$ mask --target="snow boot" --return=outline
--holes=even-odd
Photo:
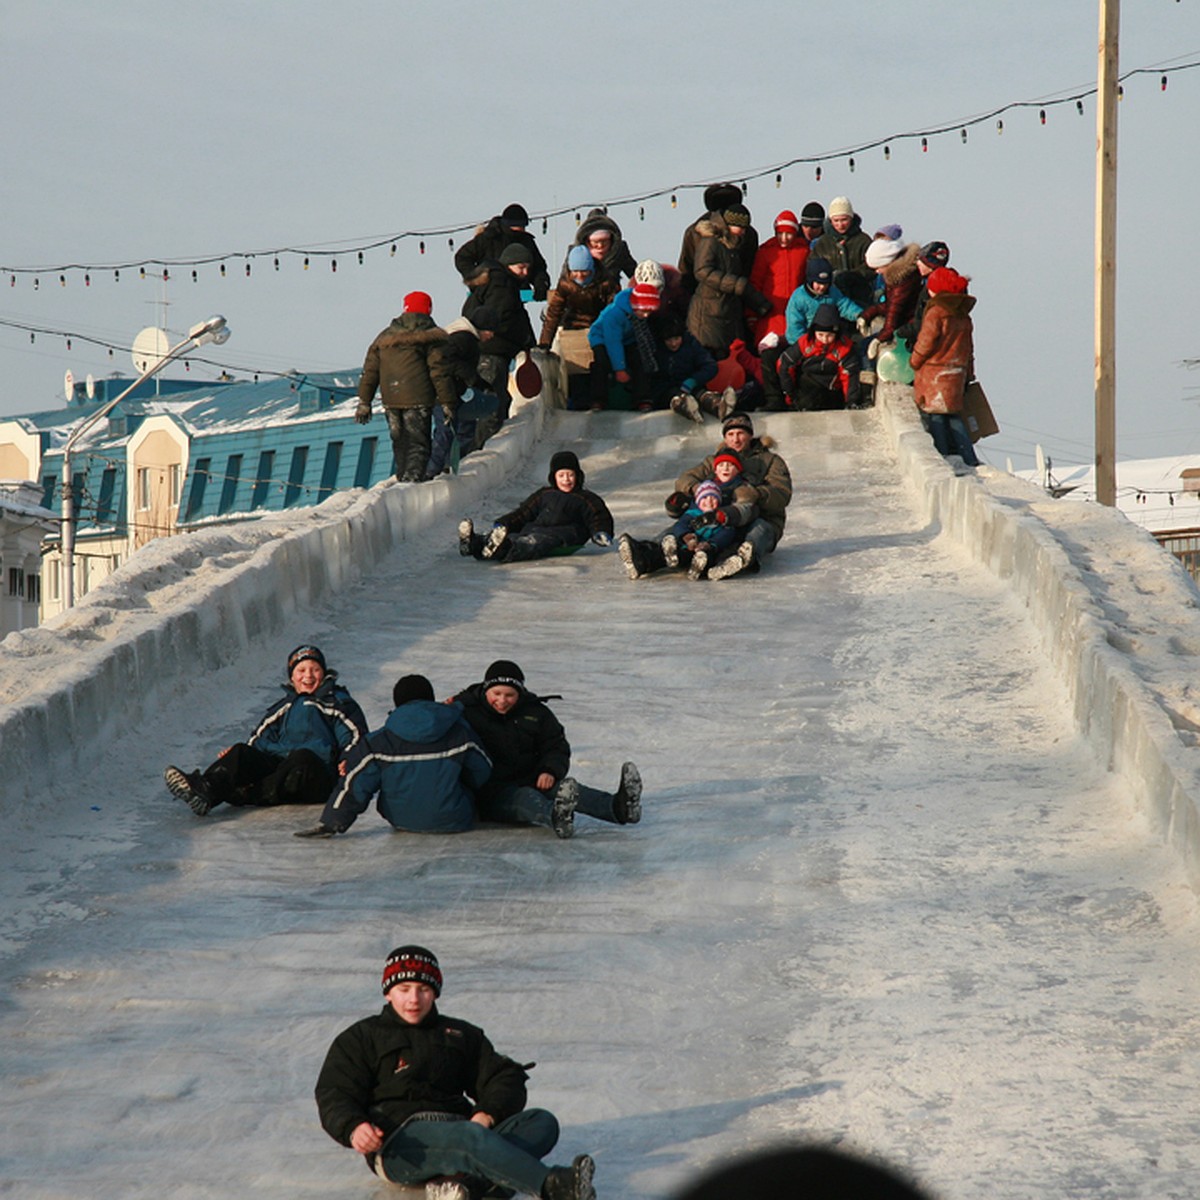
[[[596,1196],[593,1181],[595,1167],[594,1162],[589,1155],[584,1154],[576,1157],[570,1167],[551,1167],[542,1187],[542,1200],[595,1200]]]
[[[508,531],[504,525],[495,525],[482,545],[481,557],[485,559],[491,559],[497,552],[508,537]]]
[[[483,545],[483,538],[474,532],[473,522],[469,518],[461,520],[458,526],[459,550],[461,556],[468,557],[480,557]]]
[[[751,567],[754,562],[754,555],[753,546],[748,542],[743,542],[731,555],[710,569],[708,578],[718,580],[729,578]]]
[[[168,789],[172,795],[188,804],[194,813],[199,816],[206,816],[217,803],[199,771],[188,775],[174,766],[168,766],[164,772],[164,780]]]
[[[666,565],[671,568],[675,568],[679,566],[679,558],[678,541],[673,535],[667,534],[662,538],[661,547]]]
[[[696,581],[704,577],[710,563],[711,548],[705,544],[701,544],[694,553],[688,569],[688,578],[692,581]]]
[[[696,423],[703,424],[704,420],[699,404],[694,396],[686,392],[681,392],[670,399],[669,406],[671,410],[682,417]]]
[[[648,566],[645,555],[638,541],[627,534],[621,534],[618,540],[618,554],[621,559],[629,579],[634,581],[648,572]]]
[[[579,796],[579,785],[573,778],[567,777],[560,782],[555,793],[551,815],[552,827],[556,836],[561,839],[570,839],[574,831],[574,818]]]
[[[619,824],[638,824],[641,819],[642,780],[637,767],[633,762],[625,762],[622,767],[619,787],[614,797],[613,810]]]
[[[723,422],[726,418],[736,410],[738,403],[737,391],[731,386],[726,386],[717,401],[716,412],[719,421]]]
[[[439,1176],[426,1181],[425,1186],[425,1194],[426,1200],[472,1200],[472,1191],[464,1176]]]

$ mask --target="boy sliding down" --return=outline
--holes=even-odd
[[[742,529],[757,517],[756,492],[742,481],[742,458],[727,448],[719,451],[713,459],[713,478],[701,481],[694,489],[689,506],[662,539],[661,545],[666,565],[672,568],[687,564],[689,579],[695,581],[742,542]]]
[[[458,529],[460,554],[478,559],[513,562],[575,552],[590,540],[600,546],[609,546],[614,532],[613,519],[603,499],[585,488],[585,475],[576,455],[570,451],[560,451],[552,456],[548,474],[548,485],[531,494],[518,508],[498,518],[486,538],[476,533],[470,518],[461,521]]]
[[[570,1166],[546,1167],[540,1159],[558,1143],[559,1123],[550,1111],[525,1108],[527,1068],[496,1052],[481,1028],[441,1014],[435,1006],[444,982],[436,956],[421,946],[407,945],[392,951],[385,964],[381,985],[386,1002],[380,1014],[362,1019],[339,1034],[327,1054],[314,1090],[322,1126],[333,1139],[363,1155],[369,1168],[386,1181],[410,1186],[424,1184],[430,1200],[464,1200],[491,1187],[552,1200],[595,1200],[593,1159],[579,1154]]]

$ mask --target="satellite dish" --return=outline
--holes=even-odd
[[[134,339],[131,353],[134,366],[139,374],[144,374],[158,364],[166,355],[169,348],[169,340],[165,331],[156,327],[146,327]]]
[[[1045,485],[1047,473],[1047,466],[1044,451],[1040,443],[1035,445],[1035,460],[1040,482]]]
[[[85,382],[85,389],[86,395],[89,400],[94,399],[96,390],[94,374],[88,373]]]
[[[73,400],[74,395],[75,381],[73,373],[69,368],[65,373],[64,378],[64,393],[67,401]]]

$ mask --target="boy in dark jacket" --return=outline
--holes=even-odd
[[[336,1141],[359,1152],[380,1179],[409,1186],[426,1184],[426,1195],[441,1200],[465,1200],[473,1192],[493,1188],[555,1200],[595,1200],[592,1158],[579,1154],[570,1167],[547,1167],[540,1161],[558,1142],[559,1124],[547,1110],[526,1109],[526,1068],[496,1051],[480,1027],[441,1014],[435,1006],[444,982],[437,957],[419,945],[397,947],[386,959],[382,980],[384,1010],[345,1029],[332,1043],[318,1077],[315,1094],[322,1127]]]
[[[582,785],[567,775],[570,764],[570,747],[563,728],[545,702],[526,688],[524,675],[517,663],[499,659],[488,667],[483,681],[468,688],[455,699],[463,706],[465,719],[477,733],[494,765],[490,780],[477,792],[479,818],[490,821],[539,825],[552,828],[559,838],[572,837],[576,811],[613,824],[637,824],[641,817],[641,778],[636,766],[630,762],[623,763],[618,791],[613,795]]]
[[[348,757],[345,774],[315,828],[297,832],[296,837],[320,837],[345,832],[376,796],[378,812],[397,829],[409,832],[455,833],[470,830],[474,826],[473,790],[485,783],[492,766],[471,728],[463,720],[462,706],[436,704],[431,683],[424,676],[412,675],[399,679],[393,689],[394,708],[383,728],[370,734],[356,752]]]
[[[832,303],[817,307],[810,330],[802,335],[796,343],[788,347],[778,359],[777,370],[789,407],[797,411],[811,411],[861,407],[858,354],[852,340],[841,331],[838,311]]]
[[[531,494],[518,508],[497,518],[487,538],[475,532],[473,522],[468,518],[459,523],[459,548],[462,555],[486,560],[513,562],[575,552],[590,540],[601,547],[611,544],[614,528],[612,516],[602,498],[584,487],[585,475],[576,455],[570,451],[560,451],[552,456],[548,474],[548,485]]]
[[[287,661],[286,695],[271,706],[247,741],[226,748],[208,769],[185,773],[175,766],[168,766],[163,773],[169,792],[189,805],[196,814],[202,817],[223,802],[235,807],[325,803],[334,785],[339,761],[368,735],[364,713],[345,687],[337,682],[337,671],[329,670],[320,648],[305,644],[291,651]]]

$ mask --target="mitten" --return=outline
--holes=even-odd
[[[372,414],[371,403],[368,401],[360,400],[355,408],[354,418],[357,424],[366,424],[370,422]]]
[[[666,498],[665,505],[666,510],[669,515],[677,518],[685,513],[691,502],[691,498],[686,492],[674,491]]]
[[[591,540],[595,545],[602,547],[607,547],[611,544],[612,538],[606,531],[598,531],[592,535]]]

